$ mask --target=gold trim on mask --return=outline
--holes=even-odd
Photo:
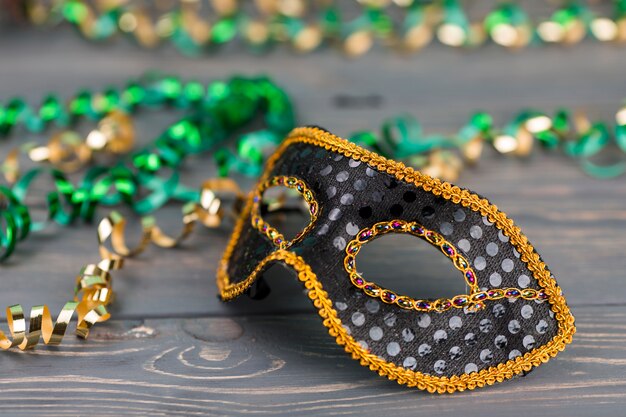
[[[282,262],[296,270],[299,280],[303,282],[313,303],[332,337],[355,359],[380,375],[403,384],[433,393],[442,393],[469,390],[503,381],[521,373],[526,372],[555,356],[570,343],[575,332],[574,318],[559,287],[544,263],[518,227],[494,205],[467,190],[428,176],[401,163],[387,159],[318,128],[305,127],[294,129],[268,161],[266,169],[260,180],[260,185],[266,182],[277,161],[289,146],[298,143],[305,143],[325,149],[368,164],[379,171],[392,175],[399,180],[412,184],[428,192],[479,213],[484,216],[508,237],[511,243],[520,254],[520,259],[532,273],[544,293],[558,323],[558,334],[549,342],[518,357],[480,371],[445,377],[441,377],[410,370],[387,361],[369,352],[348,334],[337,314],[327,293],[311,268],[303,259],[294,253],[280,249],[270,254],[258,264],[252,273],[243,281],[231,283],[227,272],[228,264],[246,221],[251,212],[255,192],[251,193],[236,225],[217,272],[217,285],[223,300],[231,300],[241,294],[253,283],[257,276],[265,267],[274,262]]]
[[[530,288],[523,289],[515,288],[490,288],[483,290],[479,288],[475,271],[470,267],[469,263],[450,242],[438,233],[428,229],[418,223],[395,219],[389,221],[379,222],[370,227],[362,229],[356,234],[356,238],[352,240],[346,245],[344,261],[344,269],[350,278],[350,282],[370,297],[377,298],[387,304],[392,304],[404,309],[425,312],[443,312],[452,308],[463,309],[474,312],[484,309],[486,300],[511,299],[518,299],[544,301],[546,297],[545,292]],[[405,295],[399,295],[392,291],[367,280],[357,271],[356,258],[363,246],[379,237],[390,233],[406,233],[421,238],[440,250],[447,258],[451,260],[455,268],[462,272],[466,284],[470,290],[470,294],[460,294],[450,298],[442,298],[434,300],[415,299]]]
[[[286,249],[298,241],[314,226],[319,214],[319,205],[312,192],[303,181],[298,178],[291,176],[277,176],[265,182],[258,187],[253,199],[251,222],[252,226],[267,237],[271,241],[273,245],[281,249]],[[308,212],[311,217],[307,225],[291,240],[287,240],[283,234],[266,221],[261,217],[261,207],[263,194],[269,187],[281,186],[296,190],[303,198],[308,208]]]

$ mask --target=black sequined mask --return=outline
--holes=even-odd
[[[222,299],[230,300],[247,291],[269,265],[279,261],[296,271],[331,335],[363,365],[400,383],[434,392],[451,392],[489,385],[529,371],[554,356],[570,342],[575,331],[574,320],[558,285],[542,260],[516,225],[487,200],[469,191],[432,178],[396,162],[388,160],[318,128],[306,127],[294,130],[270,159],[257,188],[251,195],[242,213],[218,271],[218,284]],[[466,293],[434,300],[415,298],[381,286],[358,272],[359,251],[370,242],[385,235],[399,233],[413,236],[439,249],[466,284]],[[276,186],[298,190],[307,205],[312,220],[294,239],[287,240],[277,224],[269,224],[261,212],[263,191]]]

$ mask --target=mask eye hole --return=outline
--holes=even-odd
[[[318,216],[319,206],[312,192],[303,181],[295,177],[283,176],[278,176],[267,181],[260,186],[253,198],[253,203],[251,220],[254,227],[268,238],[276,246],[282,249],[289,247],[300,239],[313,225]]]
[[[428,299],[451,298],[456,295],[469,293],[469,286],[462,278],[458,270],[452,266],[446,256],[442,256],[441,249],[408,234],[400,233],[389,233],[373,240],[362,246],[356,259],[358,273],[367,281],[374,281],[378,286],[390,289],[399,294],[404,294],[416,298]]]
[[[377,298],[388,304],[395,304],[402,308],[423,311],[443,311],[453,308],[481,308],[483,299],[477,284],[476,275],[466,258],[449,242],[439,233],[429,230],[415,222],[394,221],[378,223],[369,228],[363,229],[357,234],[355,239],[348,243],[345,250],[344,267],[350,278],[352,284],[361,289],[366,295]],[[434,297],[414,298],[404,293],[397,293],[369,280],[361,273],[362,269],[357,270],[357,258],[364,259],[364,255],[358,256],[361,252],[365,252],[364,248],[369,242],[389,234],[404,234],[424,240],[452,263],[453,267],[460,276],[457,275],[458,283],[452,286],[456,289],[463,289],[452,296],[440,292]],[[368,256],[369,260],[377,260],[375,256]],[[424,268],[419,269],[423,271],[428,271]],[[381,273],[380,266],[377,272]]]

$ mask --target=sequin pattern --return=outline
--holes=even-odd
[[[478,312],[455,309],[439,313],[410,311],[370,298],[349,283],[349,278],[342,267],[346,242],[351,242],[356,231],[396,218],[407,221],[416,221],[428,228],[439,232],[458,249],[475,270],[478,288],[506,288],[513,287],[539,289],[536,281],[508,240],[496,227],[478,213],[454,204],[376,170],[366,164],[323,149],[317,149],[311,155],[310,147],[304,144],[295,144],[286,150],[274,166],[272,176],[286,175],[299,177],[310,188],[319,203],[320,211],[316,224],[290,249],[304,258],[316,274],[333,302],[346,331],[372,353],[405,368],[437,376],[449,376],[478,371],[516,357],[550,340],[557,332],[557,324],[548,304],[519,298],[487,301],[484,309]],[[229,264],[229,274],[234,280],[246,278],[235,261]],[[233,260],[245,258],[234,253]],[[272,251],[268,244],[263,250]],[[373,308],[372,301],[379,303]]]

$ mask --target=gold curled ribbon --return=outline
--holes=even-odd
[[[135,256],[143,252],[150,243],[167,248],[176,246],[189,236],[198,222],[208,227],[214,228],[220,226],[226,214],[223,202],[219,195],[229,193],[235,197],[233,207],[236,211],[242,206],[244,196],[236,182],[230,179],[212,179],[204,182],[200,194],[200,201],[188,203],[183,207],[182,216],[183,227],[178,236],[172,237],[164,233],[157,225],[154,217],[149,216],[142,218],[142,230],[139,242],[132,248],[126,242],[125,231],[128,221],[119,213],[114,211],[100,221],[97,229],[98,247],[101,260],[96,264],[89,264],[82,268],[76,279],[73,300],[66,303],[54,322],[47,305],[32,306],[27,330],[27,320],[22,306],[18,304],[7,308],[7,322],[10,333],[10,337],[0,330],[0,348],[5,350],[16,347],[22,350],[34,348],[42,338],[45,345],[60,345],[73,316],[77,315],[76,335],[86,340],[90,330],[96,323],[107,321],[111,317],[106,307],[114,300],[111,271],[123,268],[125,258]]]
[[[132,150],[135,140],[135,131],[130,116],[124,112],[119,110],[113,110],[98,123],[97,129],[91,131],[87,136],[85,142],[86,146],[93,151],[105,151],[109,153],[117,155],[124,154]]]
[[[245,197],[239,186],[234,180],[227,178],[213,178],[205,181],[202,186],[199,205],[200,209],[196,210],[196,214],[203,225],[210,228],[218,227],[221,223],[225,215],[225,211],[223,207],[223,201],[217,196],[221,194],[231,194],[234,198],[233,206],[230,213],[235,215],[241,212],[244,203]],[[233,220],[236,220],[236,216],[233,216]]]
[[[183,206],[182,213],[183,227],[178,236],[172,237],[164,233],[158,225],[153,217],[147,217],[141,222],[151,228],[150,239],[157,246],[165,248],[171,248],[177,246],[189,236],[198,222],[208,228],[215,228],[219,227],[226,216],[227,211],[223,209],[224,203],[219,196],[223,194],[230,194],[234,196],[233,208],[230,212],[234,213],[238,213],[243,205],[244,196],[236,182],[234,180],[226,178],[217,178],[206,180],[202,185],[199,202],[191,202]]]
[[[19,160],[20,148],[14,148],[8,152],[7,156],[4,161],[2,165],[1,170],[6,180],[9,184],[13,184],[19,179],[20,175],[20,165]]]
[[[208,228],[216,228],[220,226],[227,212],[224,208],[224,202],[219,196],[223,194],[231,194],[234,198],[232,210],[228,211],[234,214],[239,212],[243,206],[244,196],[239,186],[234,180],[227,178],[213,178],[205,181],[202,186],[200,194],[199,202],[191,202],[183,206],[182,213],[183,228],[177,237],[172,237],[163,232],[153,217],[145,217],[142,222],[145,226],[150,227],[150,239],[157,246],[165,248],[171,248],[177,246],[189,236],[198,222]]]
[[[88,163],[91,159],[91,151],[84,143],[78,133],[73,131],[62,131],[56,133],[51,137],[46,146],[38,146],[33,148],[28,151],[29,158],[34,162],[48,162],[56,168],[68,173],[77,171]]]
[[[177,246],[190,236],[198,222],[208,228],[216,228],[220,226],[227,213],[232,212],[233,218],[241,209],[244,199],[244,195],[235,181],[227,178],[208,179],[203,183],[200,194],[199,202],[189,202],[182,207],[182,229],[175,237],[164,232],[158,225],[154,216],[146,216],[141,219],[142,233],[139,243],[132,248],[127,245],[125,236],[126,220],[120,213],[113,211],[101,221],[98,227],[98,239],[100,255],[103,259],[115,260],[121,264],[124,258],[135,256],[143,252],[150,243],[163,248],[171,248]],[[231,194],[234,198],[231,210],[224,210],[224,201],[219,197],[224,194]],[[110,239],[110,249],[106,244]]]
[[[0,331],[0,348],[7,350],[14,347],[24,350],[34,348],[42,338],[45,345],[60,345],[74,314],[77,315],[76,333],[78,337],[87,338],[90,330],[95,323],[108,320],[110,316],[105,307],[112,300],[111,280],[107,272],[94,265],[88,265],[81,272],[77,278],[77,285],[74,300],[66,302],[54,323],[47,305],[39,305],[31,308],[28,329],[26,327],[26,319],[23,307],[18,304],[7,308],[7,322],[11,337]],[[78,297],[82,292],[82,297]]]
[[[83,141],[81,134],[68,130],[58,132],[52,135],[47,143],[43,145],[28,143],[11,150],[7,155],[1,167],[4,176],[8,183],[13,184],[21,177],[20,162],[20,156],[25,153],[30,161],[37,163],[47,163],[66,173],[76,172],[91,162],[95,154],[105,153],[116,155],[127,153],[131,150],[134,144],[135,134],[131,119],[125,112],[114,110],[101,120],[95,129],[90,132]]]
[[[76,335],[81,338],[87,338],[90,330],[96,323],[108,320],[110,315],[105,307],[113,300],[112,282],[110,271],[121,267],[122,263],[117,259],[104,258],[97,264],[89,264],[82,269],[76,279],[76,284],[73,301],[66,302],[65,304],[54,322],[47,305],[39,305],[31,308],[28,331],[26,327],[26,319],[23,307],[18,304],[7,308],[7,322],[11,337],[0,331],[0,348],[7,350],[14,347],[24,350],[34,348],[42,338],[45,345],[60,345],[73,316],[77,315]]]
[[[114,211],[100,221],[97,230],[98,246],[101,258],[111,260],[118,260],[120,269],[123,265],[123,258],[139,255],[151,241],[151,226],[147,224],[142,224],[143,228],[141,239],[139,243],[133,249],[127,246],[124,233],[126,228],[126,219],[119,213]],[[107,243],[110,239],[112,251],[108,249]]]

